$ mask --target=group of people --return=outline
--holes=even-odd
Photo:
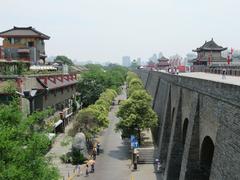
[[[85,175],[88,176],[89,174],[90,173],[94,173],[95,169],[95,164],[96,156],[100,154],[100,144],[98,141],[94,146],[92,152],[91,158],[86,164],[86,168]],[[91,167],[90,171],[89,170],[89,166]]]
[[[179,72],[179,69],[175,67],[173,68],[168,68],[167,72],[168,70],[168,73],[173,74],[177,74],[178,76]]]

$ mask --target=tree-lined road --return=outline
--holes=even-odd
[[[118,121],[118,118],[116,117],[116,113],[118,109],[118,105],[114,105],[109,115],[110,124],[109,127],[100,135],[99,140],[101,144],[101,148],[103,148],[103,153],[101,153],[99,157],[98,155],[97,158],[95,168],[95,173],[90,173],[88,177],[84,177],[85,178],[91,180],[130,180],[131,178],[131,171],[129,168],[130,163],[129,156],[129,149],[128,145],[124,144],[121,138],[121,134],[115,132],[115,125]],[[123,93],[116,98],[116,101],[126,99],[126,93],[124,90]],[[78,179],[83,179],[83,176],[79,176],[81,177],[75,178]],[[85,173],[85,169],[81,170]]]

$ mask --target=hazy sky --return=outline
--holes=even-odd
[[[240,24],[238,20],[240,16],[240,0],[37,0],[5,0],[0,3],[0,31],[8,30],[14,26],[32,26],[44,33],[51,36],[50,40],[46,42],[46,51],[49,56],[63,54],[80,61],[89,60],[120,62],[123,55],[128,55],[134,58],[136,57],[149,58],[154,53],[162,52],[166,57],[177,53],[183,56],[195,48],[203,44],[205,40],[209,40],[213,37],[218,44],[228,47],[240,48]]]

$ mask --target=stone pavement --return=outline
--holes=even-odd
[[[188,72],[186,73],[181,73],[178,75],[182,76],[191,77],[195,78],[208,80],[213,81],[229,84],[231,84],[235,85],[240,86],[240,76],[232,76],[228,75],[224,76],[227,78],[223,79],[221,74],[216,74],[200,72],[194,72],[188,73]]]
[[[131,171],[131,152],[129,148],[129,144],[125,142],[121,139],[121,135],[119,132],[115,132],[115,124],[120,120],[116,117],[116,113],[118,109],[118,105],[115,105],[109,114],[109,118],[110,122],[109,128],[103,131],[101,135],[98,138],[104,151],[97,157],[95,168],[95,173],[90,173],[88,177],[83,176],[83,175],[75,179],[103,180],[157,180],[155,179],[162,180],[154,172],[154,164],[144,164],[138,165],[138,171]],[[117,100],[122,100],[126,99],[126,92],[125,87],[123,93],[116,98],[115,104],[119,101]],[[150,132],[146,132],[147,136]]]
[[[129,180],[163,180],[162,174],[158,173],[156,173],[154,164],[141,164],[139,165],[138,166],[138,170],[134,171],[132,171],[131,175],[131,179]]]
[[[97,139],[100,143],[101,144],[101,148],[103,148],[103,153],[100,153],[99,157],[98,155],[97,157],[95,167],[95,173],[90,173],[88,177],[82,176],[76,178],[74,179],[105,180],[129,180],[130,178],[130,174],[131,172],[129,168],[130,163],[129,158],[130,153],[128,144],[124,143],[119,132],[115,132],[115,125],[118,121],[118,118],[116,117],[116,113],[118,109],[118,105],[115,105],[115,107],[114,105],[109,113],[109,117],[108,117],[110,121],[109,127],[103,131]],[[122,100],[126,98],[126,94],[125,91],[115,99],[115,104],[117,104],[118,100]]]
[[[75,168],[75,166],[70,164],[65,164],[61,162],[60,156],[67,153],[68,152],[70,152],[72,144],[71,141],[70,137],[67,135],[70,128],[71,130],[73,122],[74,121],[71,121],[65,130],[65,133],[58,134],[58,135],[55,140],[50,151],[47,153],[46,157],[52,158],[51,159],[52,164],[58,168],[61,176],[62,178],[60,179],[67,179],[67,177],[72,175]],[[64,141],[68,141],[70,142],[65,144],[67,145],[63,145],[62,142]]]

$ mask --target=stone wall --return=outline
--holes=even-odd
[[[238,86],[205,80],[186,77],[159,72],[137,70],[136,72],[143,81],[146,89],[153,98],[152,106],[159,118],[159,123],[157,136],[158,154],[164,168],[164,179],[173,180],[177,179],[186,180],[203,180],[207,179],[214,180],[235,180],[240,179],[240,92],[240,87]]]

